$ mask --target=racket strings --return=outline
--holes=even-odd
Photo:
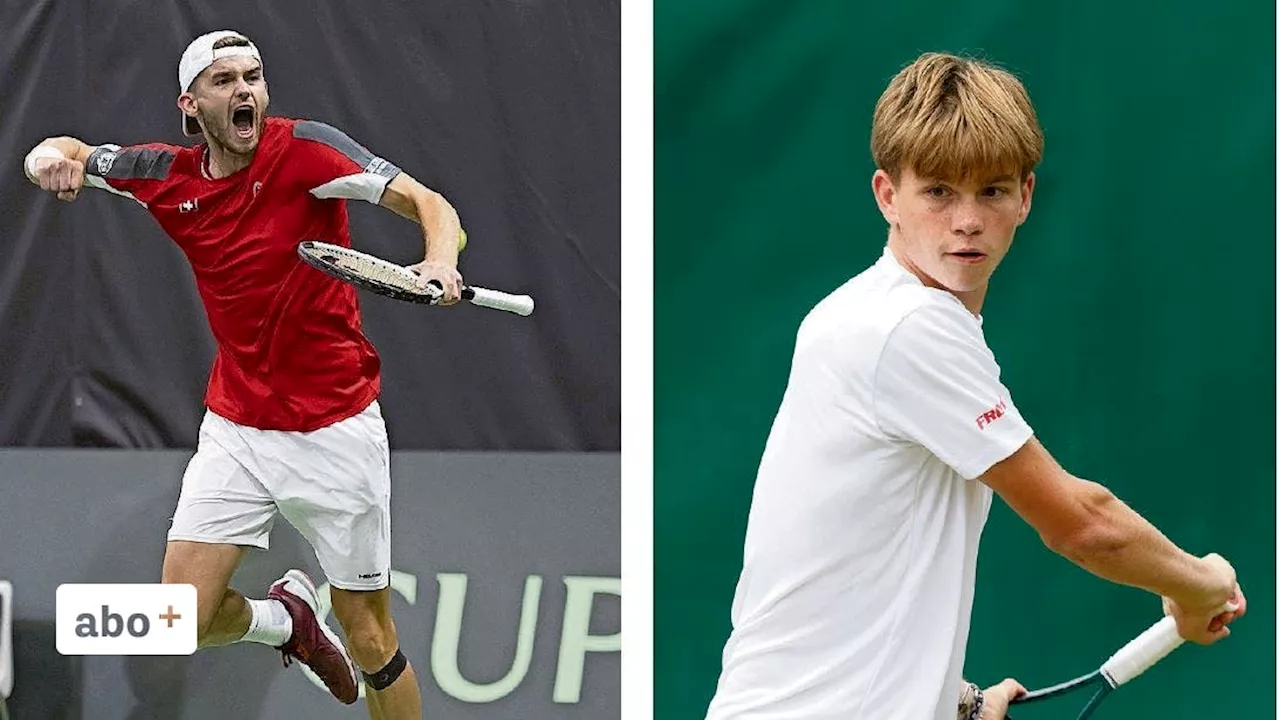
[[[318,259],[352,276],[410,293],[432,297],[438,296],[442,293],[434,287],[421,285],[418,274],[409,269],[362,253],[348,252],[345,248],[329,246],[322,248],[310,248],[304,250]]]
[[[432,305],[439,303],[444,296],[443,286],[435,280],[424,284],[414,270],[350,248],[317,241],[304,241],[298,244],[297,254],[304,262],[320,271],[356,287],[403,301]],[[514,295],[484,288],[463,286],[459,297],[475,305],[527,316],[533,312],[533,299],[526,295]]]
[[[417,275],[411,271],[394,266],[384,266],[357,258],[337,257],[334,262],[340,267],[369,279],[408,291],[427,292],[419,282]]]

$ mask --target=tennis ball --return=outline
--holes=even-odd
[[[460,228],[460,236],[458,248],[458,252],[462,252],[465,248],[467,244],[467,236],[465,230]]]

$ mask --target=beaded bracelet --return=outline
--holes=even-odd
[[[966,687],[962,693],[958,709],[957,720],[980,720],[984,702],[984,696],[981,688],[972,683],[966,683]]]

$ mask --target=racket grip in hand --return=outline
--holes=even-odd
[[[1102,665],[1101,672],[1113,688],[1121,685],[1137,677],[1185,642],[1179,633],[1174,618],[1167,615],[1115,653]],[[1232,602],[1223,607],[1223,612],[1233,611],[1236,607]]]
[[[527,316],[531,314],[534,308],[534,301],[529,295],[514,295],[498,291],[475,287],[469,287],[463,290],[463,297],[475,305],[514,313],[523,316]]]
[[[479,287],[467,286],[462,289],[461,297],[475,305],[488,308],[510,312],[523,316],[527,316],[531,314],[534,308],[534,301],[529,295],[515,295]],[[444,291],[438,281],[432,280],[427,284],[440,294]]]

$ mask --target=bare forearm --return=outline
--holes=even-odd
[[[1102,486],[1087,482],[1080,502],[1089,519],[1074,536],[1055,542],[1046,541],[1050,547],[1092,573],[1111,581],[1140,588],[1168,597],[1196,602],[1213,595],[1217,590],[1213,576],[1206,571],[1199,559],[1180,549],[1152,525]]]
[[[441,196],[428,190],[427,194],[419,197],[415,203],[417,220],[422,228],[426,247],[425,260],[456,267],[461,233],[460,221],[454,208]]]
[[[392,180],[379,203],[401,216],[421,225],[425,243],[425,260],[455,266],[461,238],[461,227],[456,211],[441,195],[427,188],[416,181],[403,175]]]

